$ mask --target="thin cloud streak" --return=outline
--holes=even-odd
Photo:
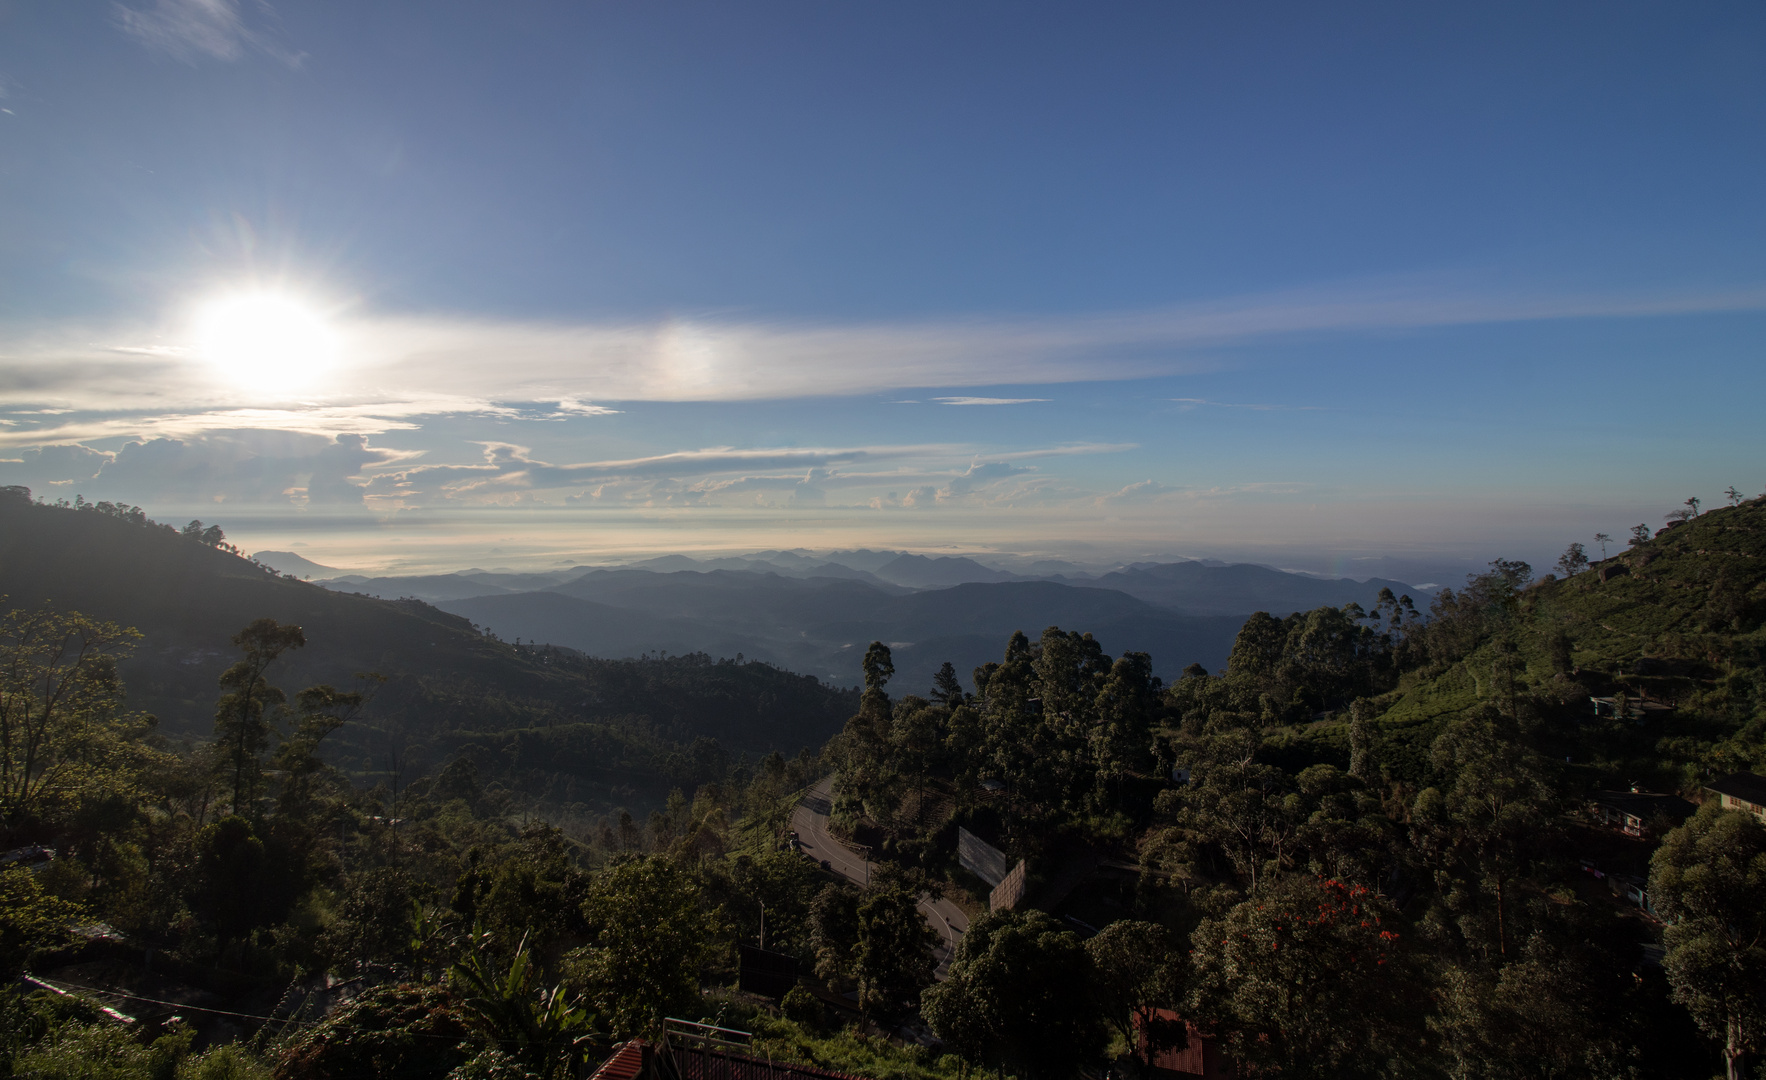
[[[484,442],[481,460],[468,463],[406,464],[371,471],[362,490],[370,503],[386,510],[471,501],[537,501],[537,493],[563,493],[566,505],[627,503],[660,506],[709,506],[715,500],[744,493],[791,492],[791,505],[824,505],[829,491],[858,491],[874,505],[913,507],[990,498],[1003,500],[1040,494],[1050,481],[1030,475],[1038,468],[1015,461],[1117,452],[1133,448],[1125,445],[1075,444],[993,454],[965,444],[918,444],[805,448],[707,448],[645,457],[559,464],[536,458],[528,447],[502,442]]]
[[[1318,291],[1195,304],[1144,312],[1052,319],[979,319],[938,323],[829,326],[676,320],[659,325],[550,326],[402,319],[380,321],[364,329],[364,352],[370,365],[379,365],[383,382],[444,372],[458,391],[509,400],[574,396],[595,400],[751,400],[850,395],[925,387],[1058,384],[1190,373],[1217,367],[1220,362],[1195,351],[1289,335],[1392,330],[1559,319],[1638,317],[1766,309],[1766,287],[1711,294],[1678,296],[1445,296],[1406,292],[1362,293]]]
[[[853,492],[856,507],[871,502],[909,507],[991,501],[1004,503],[1041,493],[1049,482],[1028,459],[1107,453],[1128,447],[1074,444],[998,453],[965,442],[814,447],[702,448],[641,457],[554,463],[515,443],[483,440],[477,460],[429,463],[424,450],[377,447],[364,434],[303,432],[242,426],[189,438],[165,436],[127,443],[114,452],[73,445],[34,448],[0,458],[0,482],[97,494],[125,491],[134,502],[173,498],[183,502],[326,507],[333,511],[384,512],[455,505],[539,505],[562,498],[565,505],[709,507],[743,496],[751,505],[830,506],[829,492]],[[769,504],[765,493],[787,493],[787,504]]]
[[[234,409],[154,415],[78,419],[45,426],[0,428],[0,448],[63,445],[118,438],[190,438],[217,431],[238,430],[273,430],[298,434],[331,437],[341,434],[377,434],[397,430],[417,430],[421,426],[409,418],[471,411],[495,415],[519,415],[512,410],[501,410],[487,404],[464,410],[457,401],[406,402],[401,408],[389,410],[381,407],[324,407],[264,409]]]
[[[572,485],[604,479],[628,479],[702,477],[732,472],[749,473],[768,470],[803,470],[907,461],[927,462],[969,458],[966,476],[991,467],[1000,475],[1021,470],[1004,465],[1010,461],[1121,452],[1135,448],[1133,444],[1076,444],[1000,453],[984,453],[964,444],[922,444],[811,448],[709,448],[636,458],[554,464],[532,458],[529,448],[509,443],[485,442],[484,464],[419,466],[404,475],[492,472],[502,476],[519,477],[538,486]],[[893,479],[889,474],[866,474],[877,480]]]
[[[264,400],[246,388],[225,385],[166,328],[112,336],[100,347],[89,330],[62,333],[59,346],[44,335],[0,358],[0,408],[50,407],[137,413],[150,401],[166,413],[249,408],[353,408],[384,417],[484,411],[494,402],[560,402],[564,412],[605,409],[591,402],[780,400],[941,387],[1050,385],[1191,373],[1220,367],[1221,360],[1202,351],[1282,337],[1548,320],[1652,317],[1766,309],[1766,287],[1700,294],[1513,296],[1429,293],[1416,289],[1310,291],[1185,305],[1160,310],[1056,319],[981,319],[913,324],[814,325],[710,320],[566,325],[412,316],[354,318],[337,323],[349,359],[310,403]],[[988,399],[952,397],[944,403],[980,404]]]
[[[290,67],[299,67],[305,55],[288,49],[276,42],[273,35],[248,28],[236,0],[156,0],[150,9],[137,9],[120,4],[113,5],[113,19],[118,28],[150,49],[192,65],[204,58],[238,63],[251,51],[259,51]],[[257,6],[262,13],[270,13],[269,5],[260,1]]]

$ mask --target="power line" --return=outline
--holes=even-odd
[[[37,981],[48,985],[53,989],[66,989],[145,1003],[167,1006],[180,1010],[201,1012],[218,1015],[286,1024],[314,1025],[323,1021],[286,1019],[268,1015],[252,1014],[206,1007],[131,994],[116,990],[104,989],[58,980],[47,979],[40,976],[32,976]]]
[[[194,1011],[217,1015],[288,1025],[314,1026],[326,1022],[322,1020],[302,1020],[288,1019],[262,1014],[253,1014],[211,1008],[126,993],[121,991],[104,989],[58,980],[46,979],[40,976],[26,976],[53,989],[67,988],[94,994],[171,1007],[183,1011]],[[406,1031],[402,1034],[418,1038],[440,1039],[452,1042],[461,1042],[460,1037]],[[484,1040],[501,1046],[520,1046],[519,1040],[492,1038]]]

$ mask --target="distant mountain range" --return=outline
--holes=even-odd
[[[288,552],[258,552],[258,561],[340,592],[420,599],[465,617],[503,637],[561,645],[606,658],[703,652],[715,657],[746,656],[847,686],[859,680],[858,661],[871,639],[892,644],[901,692],[924,692],[937,668],[948,659],[963,673],[1000,655],[1012,631],[1035,636],[1049,625],[1092,632],[1112,654],[1141,650],[1153,656],[1156,670],[1169,679],[1192,662],[1219,669],[1245,616],[1260,610],[1280,615],[1354,601],[1370,607],[1382,587],[1403,595],[1412,588],[1398,581],[1318,578],[1257,565],[1194,561],[1132,564],[1099,574],[1053,559],[1012,572],[971,558],[861,549],[820,555],[780,550],[706,560],[671,554],[610,568],[573,567],[539,574],[467,570],[456,574],[371,577],[342,574]]]
[[[1322,579],[1251,564],[1208,565],[1197,561],[1139,566],[1105,574],[1092,579],[1071,582],[1077,586],[1120,591],[1153,604],[1194,613],[1247,615],[1262,610],[1278,615],[1355,602],[1369,608],[1383,587],[1398,595],[1414,594],[1414,587],[1398,581],[1376,578],[1357,581],[1346,579]]]

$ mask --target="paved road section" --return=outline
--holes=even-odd
[[[818,863],[826,862],[832,871],[861,886],[869,882],[872,865],[860,850],[832,835],[828,829],[832,805],[832,777],[826,777],[810,788],[793,812],[792,827],[798,834],[802,853]],[[968,928],[968,917],[958,906],[946,899],[927,895],[920,898],[918,906],[939,936],[939,960],[935,976],[941,980],[947,978],[949,965],[957,945]]]

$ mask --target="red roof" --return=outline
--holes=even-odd
[[[646,1044],[640,1039],[633,1039],[616,1048],[614,1053],[601,1065],[593,1075],[592,1080],[635,1080],[644,1069]]]
[[[1170,1009],[1153,1009],[1152,1018],[1155,1023],[1166,1025],[1182,1025],[1186,1039],[1182,1048],[1157,1047],[1150,1063],[1155,1069],[1179,1076],[1201,1077],[1210,1080],[1231,1075],[1232,1069],[1221,1053],[1214,1038]],[[1147,1049],[1148,1034],[1143,1028],[1146,1019],[1138,1009],[1133,1015],[1133,1024],[1142,1053]]]

